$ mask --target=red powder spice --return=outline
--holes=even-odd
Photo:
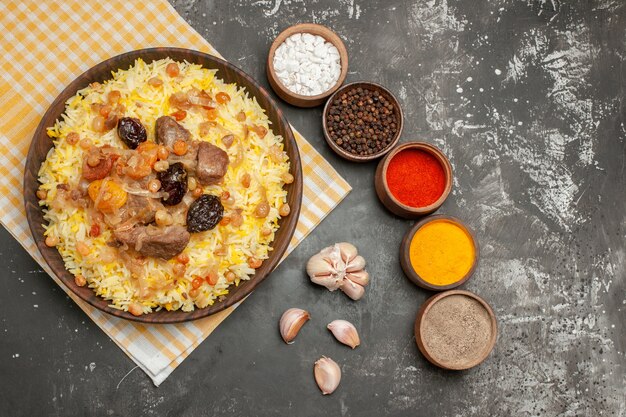
[[[387,168],[386,177],[388,187],[393,196],[404,205],[418,208],[427,206],[437,201],[444,191],[446,183],[445,171],[435,156],[425,151],[417,149],[406,149],[401,151],[392,158]]]

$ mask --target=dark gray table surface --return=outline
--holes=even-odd
[[[319,1],[210,1],[174,0],[173,7],[229,60],[267,86],[264,68],[269,43],[283,29],[293,23],[312,21],[330,26],[344,39],[351,59],[348,81],[369,80],[382,83],[398,95],[407,120],[401,141],[424,140],[440,146],[452,161],[455,175],[454,191],[439,212],[463,218],[476,232],[483,252],[475,276],[463,286],[490,301],[499,319],[499,337],[495,350],[483,365],[465,372],[444,372],[427,363],[417,349],[412,332],[416,311],[429,295],[406,280],[398,263],[398,243],[412,222],[394,217],[380,205],[373,190],[374,163],[358,165],[337,158],[323,142],[320,109],[302,110],[280,103],[290,120],[350,183],[354,190],[245,303],[214,332],[158,389],[138,368],[122,379],[136,365],[83,314],[4,229],[0,231],[1,275],[0,416],[158,415],[163,416],[233,415],[249,416],[390,415],[423,416],[626,416],[626,289],[625,282],[626,244],[626,149],[625,104],[626,8],[621,0],[578,1],[542,0]],[[352,241],[366,258],[372,282],[359,303],[310,284],[304,272],[305,261],[320,248],[337,241]],[[324,354],[340,363],[344,377],[333,396],[322,397],[312,378],[313,362]],[[313,317],[292,346],[285,346],[277,332],[278,318],[285,309],[296,306],[309,310]],[[363,345],[353,351],[335,342],[324,326],[337,317],[351,320],[360,330]]]

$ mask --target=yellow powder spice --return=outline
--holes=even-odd
[[[410,244],[410,258],[411,264],[416,273],[425,281],[434,285],[443,286],[455,283],[464,277],[473,266],[475,259],[475,250],[472,238],[465,229],[451,221],[442,219],[429,222],[417,230]]]

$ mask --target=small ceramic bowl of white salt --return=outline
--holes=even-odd
[[[267,71],[268,81],[278,96],[290,104],[300,107],[313,107],[321,104],[344,83],[348,68],[348,58],[347,51],[343,42],[333,31],[322,25],[306,23],[292,26],[281,32],[271,45],[267,62]]]

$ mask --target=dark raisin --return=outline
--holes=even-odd
[[[201,232],[213,229],[222,220],[224,209],[218,197],[214,195],[204,194],[192,203],[189,208],[187,214],[187,230],[192,233]]]
[[[173,163],[166,171],[158,173],[157,177],[161,184],[161,191],[168,193],[168,196],[162,198],[163,204],[171,206],[180,203],[187,191],[187,173],[182,163]]]
[[[120,139],[131,149],[136,149],[140,143],[147,141],[147,135],[145,127],[141,123],[139,119],[127,117],[124,117],[119,120],[117,126],[117,132]]]

